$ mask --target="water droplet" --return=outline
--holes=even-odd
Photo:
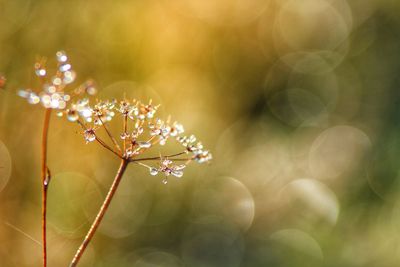
[[[86,118],[88,118],[92,116],[92,110],[89,108],[84,108],[84,109],[80,111],[81,115]]]
[[[175,168],[175,170],[181,170],[185,168],[187,166],[183,164],[180,165],[177,165]]]
[[[168,179],[166,178],[165,177],[162,181],[163,184],[167,184],[168,183]]]
[[[129,138],[129,134],[125,132],[123,133],[121,133],[120,136],[121,139],[124,140],[128,138]]]
[[[50,106],[53,108],[59,108],[60,101],[57,99],[52,99],[51,102]]]
[[[64,77],[63,81],[65,84],[69,84],[73,82],[74,81],[76,77],[76,73],[73,71],[67,71],[65,72],[64,73]]]
[[[57,59],[60,62],[65,62],[69,59],[68,58],[66,54],[65,51],[59,51],[56,53]]]
[[[16,93],[21,97],[26,98],[28,98],[29,97],[31,92],[29,90],[21,89]]]
[[[64,64],[59,67],[59,69],[61,72],[65,72],[70,70],[71,69],[71,65],[67,63],[68,64]]]
[[[66,106],[66,102],[62,100],[60,100],[59,103],[58,108],[60,109],[64,109]]]
[[[52,85],[48,85],[50,86],[46,86],[46,90],[48,93],[52,93],[51,94],[56,92],[56,87]]]
[[[150,174],[154,176],[158,174],[158,169],[153,167],[151,168],[150,169]]]
[[[53,84],[59,86],[57,85],[61,85],[62,81],[59,77],[54,77],[52,80],[52,82]]]
[[[36,104],[40,102],[40,98],[35,94],[34,93],[30,93],[29,97],[28,98],[28,102],[31,104]]]
[[[95,95],[97,93],[97,89],[93,86],[88,86],[86,89],[87,94],[91,95]]]
[[[85,130],[84,135],[84,139],[85,137],[86,142],[91,142],[95,140],[96,140],[96,136],[93,129],[87,129],[89,130]]]
[[[139,141],[138,144],[140,148],[150,148],[152,144],[149,142],[147,142]]]
[[[78,113],[74,110],[68,110],[67,114],[67,118],[68,120],[73,122],[78,120],[79,118],[79,117]]]
[[[166,139],[165,138],[161,138],[159,142],[160,145],[162,146],[166,144]]]
[[[36,69],[35,72],[37,76],[42,77],[46,75],[46,70],[42,68],[40,69]]]
[[[177,170],[173,171],[172,170],[172,175],[174,175],[174,176],[179,178],[183,176],[183,171]]]

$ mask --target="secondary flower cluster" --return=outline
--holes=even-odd
[[[194,161],[201,163],[209,162],[212,158],[211,153],[203,148],[202,142],[197,142],[195,136],[183,136],[184,128],[180,123],[176,122],[171,123],[169,119],[165,121],[155,117],[159,105],[153,105],[151,100],[147,103],[143,103],[137,100],[129,101],[125,99],[120,101],[114,100],[98,100],[91,106],[88,99],[83,99],[71,105],[72,106],[58,114],[61,116],[65,114],[68,120],[78,122],[81,126],[83,130],[83,137],[87,143],[98,141],[101,145],[120,157],[139,164],[148,168],[152,176],[161,173],[167,177],[171,175],[178,177],[182,177],[184,169],[189,162]],[[170,155],[161,155],[156,157],[144,158],[139,156],[156,146],[164,146],[170,138],[175,140],[184,147],[180,152]],[[112,121],[118,115],[120,118],[122,132],[119,133],[118,138],[114,137],[109,128],[108,123]],[[100,129],[104,129],[112,144],[108,144],[99,137],[97,133]],[[143,163],[145,161],[159,161],[158,166],[150,166]],[[185,163],[177,165],[173,165],[174,161],[180,161]],[[187,156],[184,158],[177,158],[183,155]]]
[[[66,108],[69,101],[75,96],[85,93],[89,95],[94,95],[97,91],[92,81],[88,81],[70,92],[66,92],[66,87],[75,81],[76,74],[71,65],[68,61],[68,57],[64,51],[60,51],[56,53],[57,63],[57,70],[53,75],[49,75],[45,65],[45,60],[42,59],[35,63],[35,74],[40,78],[41,84],[41,88],[39,92],[31,89],[22,89],[18,91],[18,95],[27,99],[28,103],[33,104],[41,103],[45,108],[49,108],[62,110]]]

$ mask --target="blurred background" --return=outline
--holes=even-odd
[[[77,74],[76,86],[90,77],[97,82],[99,98],[132,97],[161,104],[161,114],[168,115],[182,123],[189,133],[194,133],[214,154],[211,166],[190,165],[182,179],[171,179],[167,186],[161,183],[162,177],[149,175],[146,169],[130,166],[106,217],[83,259],[81,266],[250,267],[267,266],[282,267],[347,266],[395,267],[400,263],[400,126],[400,90],[400,2],[395,0],[199,0],[101,1],[0,0],[0,71],[8,80],[0,92],[0,267],[41,266],[40,175],[40,140],[44,108],[29,105],[15,94],[18,89],[37,86],[32,64],[41,55],[54,62],[54,53],[61,49],[66,51]],[[120,162],[111,154],[92,143],[86,145],[76,126],[55,116],[51,120],[49,162],[53,177],[49,192],[49,266],[67,266],[89,227]]]

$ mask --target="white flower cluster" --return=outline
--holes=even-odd
[[[49,77],[43,61],[35,63],[35,73],[40,79],[42,88],[40,92],[30,89],[21,89],[18,91],[18,95],[26,99],[31,104],[36,104],[41,103],[45,108],[49,108],[62,110],[66,108],[68,103],[73,96],[85,93],[89,95],[94,95],[97,91],[92,82],[88,82],[69,93],[65,91],[66,87],[70,84],[75,81],[76,75],[75,71],[72,70],[72,66],[68,61],[68,57],[64,51],[58,51],[56,55],[58,66],[56,73]]]
[[[193,135],[183,137],[184,128],[179,122],[170,123],[170,119],[164,120],[155,117],[159,105],[153,105],[152,101],[145,103],[135,100],[129,101],[125,99],[120,101],[112,100],[98,100],[92,105],[87,97],[79,97],[83,94],[94,95],[97,91],[92,81],[88,81],[70,92],[66,92],[67,86],[73,82],[76,76],[65,52],[60,51],[56,53],[58,68],[54,75],[49,76],[44,64],[44,60],[35,64],[35,72],[41,81],[41,91],[37,93],[30,89],[19,90],[18,94],[32,104],[41,103],[45,108],[58,110],[57,115],[61,117],[66,117],[69,121],[79,123],[83,129],[83,136],[87,144],[96,141],[105,148],[124,160],[137,163],[149,169],[151,175],[165,174],[164,184],[169,176],[182,177],[184,168],[192,161],[200,163],[209,162],[212,158],[211,153],[203,148],[202,142],[197,142]],[[164,146],[169,139],[174,139],[184,147],[183,151],[170,155],[161,155],[154,157],[141,157],[146,151],[158,145]],[[122,118],[122,132],[118,133],[119,138],[115,138],[108,127],[108,123],[118,116]],[[97,134],[100,129],[104,129],[111,140],[112,146],[101,139]],[[159,161],[158,166],[145,165],[144,161]],[[181,164],[175,164],[178,160]]]
[[[152,100],[148,103],[143,103],[137,100],[129,101],[125,99],[121,101],[111,100],[97,100],[93,106],[90,106],[89,100],[85,99],[72,104],[71,108],[64,110],[69,121],[78,121],[83,127],[83,135],[87,143],[99,140],[96,134],[99,129],[104,128],[112,139],[114,147],[113,152],[123,158],[129,159],[131,161],[138,162],[143,159],[148,160],[160,160],[159,167],[152,167],[144,164],[140,164],[149,168],[150,174],[155,175],[162,172],[166,177],[172,175],[180,178],[183,174],[183,169],[187,163],[194,161],[201,163],[209,162],[212,158],[211,152],[204,149],[201,142],[196,142],[196,138],[192,135],[188,136],[181,136],[184,132],[184,128],[181,123],[176,122],[170,123],[169,119],[165,121],[155,117],[158,107],[152,104]],[[171,156],[162,156],[150,158],[140,158],[139,156],[149,149],[157,145],[164,146],[169,139],[174,139],[179,143],[184,146],[184,150]],[[119,128],[124,130],[118,134],[119,138],[115,139],[111,134],[107,127],[107,123],[111,121],[119,114],[124,122],[125,126]],[[185,155],[190,157],[178,160],[186,162],[183,164],[173,165],[174,160],[180,155]]]

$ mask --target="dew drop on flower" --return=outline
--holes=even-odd
[[[172,175],[174,175],[174,176],[179,178],[183,176],[183,171],[178,170],[174,170],[173,172],[172,170]]]
[[[92,116],[92,112],[90,108],[85,108],[81,111],[81,115],[86,118],[88,118]]]
[[[85,137],[86,142],[91,142],[95,140],[96,138],[96,136],[93,129],[87,129],[86,131],[85,129],[84,135],[84,139]]]
[[[20,89],[17,93],[20,97],[27,98],[30,96],[30,92],[28,90]]]
[[[154,176],[158,174],[158,169],[153,167],[151,168],[150,169],[150,174]]]
[[[74,71],[66,71],[65,73],[64,71],[64,76],[63,81],[65,84],[69,84],[73,82],[75,80],[76,74]]]
[[[69,71],[71,69],[71,65],[67,63],[62,65],[59,67],[59,69],[62,73],[63,72]]]
[[[36,69],[35,72],[37,76],[42,77],[46,75],[46,70],[42,68],[38,69]]]
[[[88,86],[86,89],[87,94],[91,95],[95,95],[97,93],[97,89],[93,86]]]
[[[163,184],[167,184],[168,183],[168,179],[166,178],[165,177],[162,181]]]
[[[120,138],[123,140],[127,139],[129,136],[129,134],[125,132],[120,134]]]
[[[63,109],[66,108],[66,102],[62,100],[60,100],[59,103],[58,107],[59,109]]]
[[[60,101],[57,99],[52,99],[51,102],[50,106],[53,108],[59,108]]]
[[[55,93],[56,91],[56,87],[52,85],[49,86],[48,85],[46,89],[48,93]]]
[[[67,61],[68,59],[68,58],[65,52],[63,51],[59,51],[56,53],[57,59],[58,61],[62,63]]]
[[[74,122],[78,120],[79,118],[79,116],[75,110],[68,110],[67,115],[67,119],[72,122]]]
[[[142,148],[150,148],[152,144],[149,142],[145,142],[139,141],[141,142],[138,142],[139,147]]]
[[[36,104],[40,102],[40,98],[35,94],[34,93],[30,93],[28,97],[28,103],[32,104]]]
[[[57,85],[61,85],[62,81],[59,77],[54,77],[52,81],[53,84],[59,86]]]
[[[164,145],[166,144],[166,139],[165,138],[161,138],[159,142],[159,144],[163,146]]]
[[[177,165],[175,168],[175,170],[181,170],[185,168],[187,166],[183,164],[180,165]]]

